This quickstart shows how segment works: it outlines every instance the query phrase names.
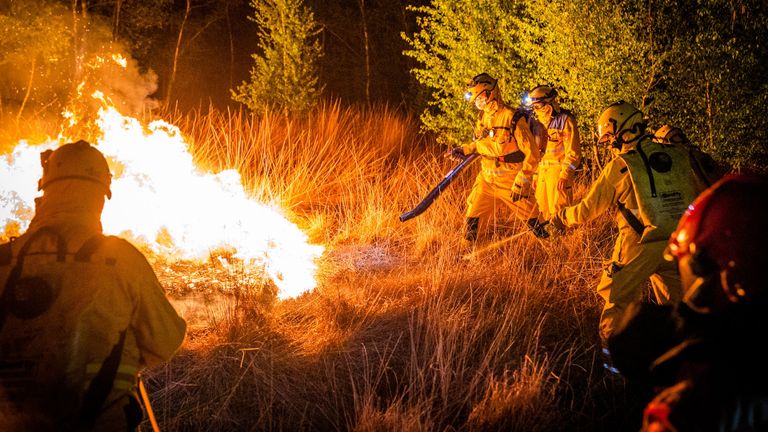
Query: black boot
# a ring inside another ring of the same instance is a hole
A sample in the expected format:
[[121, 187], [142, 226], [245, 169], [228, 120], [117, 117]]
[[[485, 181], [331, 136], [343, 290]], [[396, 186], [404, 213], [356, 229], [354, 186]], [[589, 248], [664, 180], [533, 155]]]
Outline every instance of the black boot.
[[473, 242], [477, 240], [479, 224], [479, 217], [470, 217], [466, 219], [466, 226], [465, 239], [468, 241]]
[[532, 218], [527, 221], [527, 225], [531, 230], [534, 235], [539, 238], [545, 239], [550, 236], [544, 226], [546, 225], [540, 223], [537, 218]]

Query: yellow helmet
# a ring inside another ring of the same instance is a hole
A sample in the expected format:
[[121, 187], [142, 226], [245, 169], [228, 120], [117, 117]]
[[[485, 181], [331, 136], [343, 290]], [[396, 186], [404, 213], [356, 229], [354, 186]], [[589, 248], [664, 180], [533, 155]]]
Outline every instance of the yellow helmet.
[[550, 104], [554, 101], [558, 94], [555, 89], [547, 85], [538, 85], [529, 91], [525, 99], [525, 104], [531, 106], [535, 109], [539, 109], [548, 104]]
[[656, 130], [653, 141], [659, 144], [664, 144], [668, 145], [673, 144], [684, 144], [690, 142], [685, 134], [680, 128], [674, 127], [668, 124], [666, 124]]
[[492, 100], [498, 93], [497, 80], [486, 73], [482, 73], [472, 78], [467, 84], [464, 99], [472, 104], [480, 94], [485, 93], [488, 100]]
[[608, 144], [615, 148], [620, 149], [623, 144], [632, 143], [643, 135], [647, 124], [643, 117], [643, 113], [632, 105], [622, 100], [608, 106], [601, 115], [598, 121], [598, 129], [599, 143]]
[[101, 152], [84, 140], [73, 143], [64, 144], [55, 150], [47, 150], [41, 154], [41, 164], [43, 168], [43, 173], [38, 185], [38, 190], [43, 190], [56, 181], [68, 179], [75, 179], [94, 182], [104, 186], [104, 194], [111, 199], [111, 174], [106, 160]]

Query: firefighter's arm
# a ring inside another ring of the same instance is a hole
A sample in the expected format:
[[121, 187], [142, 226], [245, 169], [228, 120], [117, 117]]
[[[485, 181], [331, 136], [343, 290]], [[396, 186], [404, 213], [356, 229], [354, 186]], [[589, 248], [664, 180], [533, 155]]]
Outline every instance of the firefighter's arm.
[[598, 179], [594, 182], [586, 196], [576, 204], [572, 206], [564, 208], [558, 212], [556, 216], [562, 224], [569, 227], [582, 224], [596, 218], [607, 211], [616, 201], [616, 186], [623, 178], [625, 174], [621, 172], [622, 164], [616, 162], [620, 159], [615, 159], [608, 163]]
[[528, 197], [532, 192], [532, 180], [540, 159], [540, 151], [533, 138], [525, 118], [520, 118], [517, 123], [514, 133], [515, 140], [520, 150], [525, 156], [523, 161], [521, 170], [516, 175], [512, 188], [512, 196], [513, 201]]
[[530, 179], [536, 171], [541, 157], [540, 151], [529, 128], [528, 124], [525, 118], [520, 118], [517, 122], [514, 133], [515, 139], [520, 150], [525, 154], [525, 158], [522, 163], [522, 167], [521, 172]]
[[568, 114], [563, 132], [564, 156], [562, 161], [560, 178], [564, 180], [572, 180], [575, 175], [575, 172], [581, 162], [582, 157], [581, 152], [580, 139], [577, 125], [573, 116]]
[[137, 303], [132, 322], [132, 326], [136, 336], [136, 340], [140, 353], [141, 366], [152, 367], [170, 359], [182, 344], [186, 331], [186, 322], [177, 312], [168, 300], [164, 291], [154, 272], [144, 256], [136, 249], [130, 246], [123, 275], [126, 281], [132, 285], [136, 294]]

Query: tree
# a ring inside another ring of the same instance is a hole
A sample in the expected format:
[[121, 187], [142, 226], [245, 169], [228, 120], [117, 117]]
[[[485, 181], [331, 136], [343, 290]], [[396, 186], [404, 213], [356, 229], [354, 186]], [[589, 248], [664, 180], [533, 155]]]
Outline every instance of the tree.
[[681, 127], [692, 140], [719, 158], [728, 162], [735, 167], [764, 171], [768, 168], [768, 131], [758, 119], [762, 118], [768, 99], [768, 36], [768, 11], [763, 0], [714, 0], [692, 2], [669, 0], [659, 9], [657, 32], [661, 42], [670, 53], [664, 84], [666, 90], [657, 103], [659, 123], [670, 123]]
[[243, 82], [232, 94], [233, 99], [244, 104], [253, 111], [262, 111], [270, 109], [280, 109], [284, 111], [297, 112], [305, 111], [315, 105], [319, 99], [322, 89], [318, 82], [318, 62], [323, 53], [317, 37], [320, 30], [311, 11], [302, 5], [301, 0], [252, 0], [251, 5], [256, 13], [249, 18], [259, 26], [259, 46], [261, 53], [252, 54], [255, 63], [250, 72], [250, 82]]
[[69, 87], [64, 83], [70, 83], [69, 56], [72, 38], [65, 8], [42, 1], [31, 0], [23, 5], [18, 2], [13, 2], [0, 11], [0, 86], [0, 97], [18, 107], [17, 122], [30, 102], [42, 105], [58, 103], [61, 107]]
[[768, 100], [768, 11], [763, 0], [648, 0], [641, 2], [630, 0], [532, 0], [525, 2], [506, 2], [502, 0], [433, 0], [429, 7], [411, 8], [421, 15], [417, 19], [420, 30], [411, 36], [404, 36], [412, 48], [404, 52], [421, 64], [410, 72], [431, 92], [429, 105], [422, 115], [427, 129], [449, 133], [448, 141], [461, 141], [460, 130], [468, 130], [458, 98], [465, 77], [484, 70], [513, 86], [512, 93], [542, 83], [555, 85], [564, 105], [576, 113], [585, 145], [594, 137], [595, 119], [608, 104], [622, 99], [637, 105], [650, 120], [651, 130], [667, 122], [682, 127], [695, 142], [701, 144], [717, 158], [730, 162], [733, 166], [768, 170], [768, 130], [756, 124]]
[[[652, 33], [648, 32], [645, 10], [628, 2], [621, 4], [599, 0], [533, 0], [528, 6], [530, 15], [537, 18], [524, 29], [526, 36], [521, 47], [524, 54], [535, 66], [530, 85], [548, 83], [558, 89], [561, 102], [576, 114], [582, 132], [594, 132], [596, 118], [606, 106], [619, 100], [625, 100], [645, 111], [652, 100], [660, 79], [662, 54], [653, 52]], [[581, 133], [588, 138], [593, 133]]]
[[505, 99], [515, 105], [524, 88], [523, 84], [532, 75], [531, 64], [522, 57], [520, 42], [523, 35], [520, 30], [528, 18], [523, 1], [484, 0], [434, 0], [430, 6], [409, 8], [419, 14], [416, 22], [421, 29], [412, 35], [402, 35], [412, 48], [403, 53], [422, 65], [411, 70], [416, 79], [428, 88], [430, 92], [427, 110], [422, 113], [421, 118], [427, 130], [439, 131], [441, 141], [450, 144], [464, 143], [469, 137], [474, 117], [474, 108], [467, 105], [462, 97], [467, 81], [479, 73], [486, 72], [497, 78]]

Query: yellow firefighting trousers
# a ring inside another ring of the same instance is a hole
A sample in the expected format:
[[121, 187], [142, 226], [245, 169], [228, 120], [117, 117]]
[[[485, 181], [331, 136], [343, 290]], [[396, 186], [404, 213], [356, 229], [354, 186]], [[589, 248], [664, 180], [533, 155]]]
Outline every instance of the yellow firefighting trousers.
[[621, 228], [613, 250], [612, 258], [606, 265], [596, 291], [605, 302], [600, 319], [599, 330], [601, 339], [604, 344], [617, 325], [626, 308], [633, 302], [642, 300], [646, 281], [650, 280], [655, 301], [660, 304], [676, 304], [682, 299], [681, 280], [675, 263], [666, 261], [663, 257], [663, 252], [667, 245], [667, 241], [661, 241], [639, 244], [639, 235], [629, 227], [625, 226]]
[[565, 191], [559, 191], [557, 187], [561, 172], [561, 163], [557, 161], [544, 160], [540, 162], [537, 175], [535, 194], [536, 202], [542, 214], [544, 219], [550, 219], [561, 209], [571, 204], [573, 199], [573, 181], [569, 180]]
[[502, 203], [511, 209], [514, 218], [524, 221], [538, 217], [539, 213], [533, 196], [515, 201], [511, 200], [512, 187], [517, 171], [501, 177], [492, 177], [481, 172], [477, 176], [472, 189], [467, 199], [467, 205], [466, 218], [479, 218], [479, 233], [484, 232], [491, 223], [495, 222], [496, 211]]

